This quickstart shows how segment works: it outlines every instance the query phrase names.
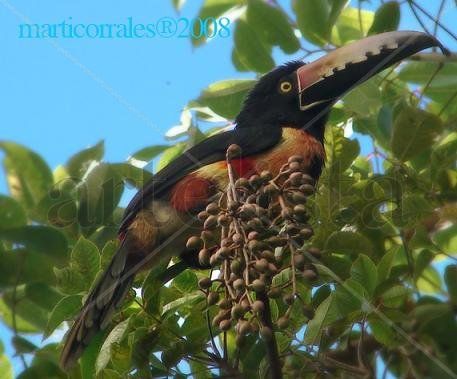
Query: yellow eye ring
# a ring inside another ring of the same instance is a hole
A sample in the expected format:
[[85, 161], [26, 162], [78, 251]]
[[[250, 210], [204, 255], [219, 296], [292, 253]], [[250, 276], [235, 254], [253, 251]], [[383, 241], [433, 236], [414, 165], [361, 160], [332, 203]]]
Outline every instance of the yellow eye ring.
[[286, 81], [285, 81], [280, 84], [280, 88], [281, 92], [286, 93], [290, 92], [292, 88], [292, 84], [290, 82]]

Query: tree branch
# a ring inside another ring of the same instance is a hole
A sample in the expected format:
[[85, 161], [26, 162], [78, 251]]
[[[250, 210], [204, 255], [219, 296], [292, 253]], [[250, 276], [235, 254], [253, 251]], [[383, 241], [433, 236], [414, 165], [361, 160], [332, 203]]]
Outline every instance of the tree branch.
[[[281, 362], [280, 362], [277, 344], [274, 331], [270, 340], [265, 341], [272, 379], [281, 379], [282, 377]], [[265, 304], [265, 308], [261, 315], [262, 323], [273, 331], [273, 324], [271, 318], [271, 313], [268, 296], [264, 293], [259, 293], [257, 298]]]
[[419, 53], [414, 55], [409, 58], [409, 60], [415, 61], [419, 61], [434, 62], [438, 63], [457, 62], [457, 53], [450, 53], [449, 55], [445, 55], [441, 53], [437, 53], [434, 52], [430, 53]]

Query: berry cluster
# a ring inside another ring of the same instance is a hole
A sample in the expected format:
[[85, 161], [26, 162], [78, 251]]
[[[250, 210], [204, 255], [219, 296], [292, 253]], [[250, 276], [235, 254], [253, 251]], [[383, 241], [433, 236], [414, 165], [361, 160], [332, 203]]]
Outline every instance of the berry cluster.
[[[218, 200], [209, 204], [198, 216], [204, 227], [200, 236], [192, 236], [187, 243], [189, 249], [200, 249], [198, 257], [200, 264], [211, 266], [212, 272], [218, 270], [217, 278], [206, 277], [199, 280], [199, 287], [206, 294], [208, 306], [217, 306], [219, 310], [212, 320], [212, 326], [225, 332], [234, 326], [237, 336], [237, 343], [241, 344], [245, 335], [258, 332], [267, 341], [273, 337], [273, 328], [286, 329], [289, 323], [289, 314], [292, 306], [299, 297], [296, 288], [297, 280], [303, 280], [311, 285], [317, 281], [317, 272], [310, 260], [311, 256], [316, 259], [321, 258], [319, 249], [311, 247], [303, 248], [305, 242], [312, 237], [313, 231], [308, 222], [309, 218], [306, 207], [307, 197], [314, 193], [315, 185], [313, 178], [306, 174], [306, 166], [301, 155], [292, 156], [275, 177], [268, 170], [247, 178], [236, 178], [231, 162], [240, 154], [238, 145], [231, 145], [227, 151], [227, 162], [229, 182], [228, 188]], [[269, 300], [281, 297], [289, 309], [272, 324], [270, 318], [265, 316]], [[284, 270], [290, 270], [291, 276], [287, 283], [276, 287], [273, 282], [274, 276], [279, 274]], [[303, 311], [308, 318], [313, 318], [313, 310], [308, 304], [303, 304]]]

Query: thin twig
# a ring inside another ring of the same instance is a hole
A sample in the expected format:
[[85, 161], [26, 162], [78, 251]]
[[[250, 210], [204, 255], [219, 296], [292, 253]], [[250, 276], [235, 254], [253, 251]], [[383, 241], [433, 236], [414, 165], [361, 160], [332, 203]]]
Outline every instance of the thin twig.
[[440, 27], [455, 40], [457, 41], [457, 35], [455, 34], [448, 28], [444, 25], [421, 6], [414, 1], [413, 0], [409, 0], [408, 4], [411, 4], [417, 8], [427, 17], [431, 20], [433, 21]]

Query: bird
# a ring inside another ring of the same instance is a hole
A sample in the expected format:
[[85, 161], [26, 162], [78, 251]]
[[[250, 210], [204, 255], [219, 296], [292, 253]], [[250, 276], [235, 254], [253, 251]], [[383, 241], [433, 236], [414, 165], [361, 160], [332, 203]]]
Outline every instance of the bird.
[[186, 247], [186, 241], [192, 234], [197, 214], [207, 205], [216, 194], [227, 187], [227, 171], [226, 150], [231, 145], [239, 145], [240, 155], [230, 162], [239, 177], [248, 177], [263, 170], [269, 170], [275, 176], [291, 155], [303, 155], [307, 173], [317, 181], [325, 164], [324, 132], [331, 108], [345, 93], [383, 70], [424, 49], [438, 46], [445, 54], [447, 49], [434, 37], [425, 33], [413, 31], [393, 31], [367, 37], [336, 49], [310, 63], [297, 60], [283, 64], [261, 77], [248, 94], [234, 124], [235, 128], [214, 135], [193, 146], [154, 175], [132, 199], [126, 208], [119, 230], [119, 246], [106, 269], [87, 297], [79, 314], [67, 334], [61, 356], [61, 365], [66, 371], [73, 366], [96, 333], [108, 327], [113, 314], [120, 308], [137, 272], [153, 268], [161, 262], [174, 256], [181, 257], [180, 271], [188, 267], [202, 268], [198, 261], [197, 252]]

